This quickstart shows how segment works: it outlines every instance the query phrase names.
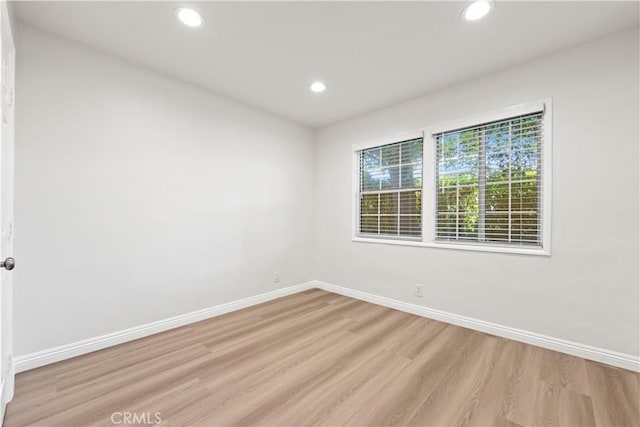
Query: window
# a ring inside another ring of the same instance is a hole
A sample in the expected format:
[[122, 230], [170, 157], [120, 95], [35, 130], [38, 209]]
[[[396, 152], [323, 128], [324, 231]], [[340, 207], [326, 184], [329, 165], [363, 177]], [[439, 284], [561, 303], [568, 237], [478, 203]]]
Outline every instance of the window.
[[438, 133], [435, 138], [437, 165], [436, 240], [451, 241], [463, 241], [536, 246], [541, 246], [541, 165], [542, 111], [471, 127]]
[[551, 99], [541, 102], [525, 104], [499, 111], [361, 145], [354, 146], [354, 241], [541, 255], [549, 255], [551, 215]]
[[362, 235], [402, 238], [419, 238], [422, 234], [422, 189], [423, 139], [420, 138], [359, 150], [359, 188], [358, 192], [359, 210], [358, 232]]

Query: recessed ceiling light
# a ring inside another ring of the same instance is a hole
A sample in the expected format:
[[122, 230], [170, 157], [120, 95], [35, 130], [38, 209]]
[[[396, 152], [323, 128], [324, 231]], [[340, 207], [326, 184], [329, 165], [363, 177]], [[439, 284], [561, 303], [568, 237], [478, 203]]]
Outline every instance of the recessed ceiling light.
[[201, 14], [194, 10], [189, 8], [184, 7], [176, 8], [176, 15], [181, 22], [186, 25], [190, 27], [197, 27], [201, 26], [204, 22], [204, 18]]
[[310, 89], [312, 92], [319, 93], [323, 92], [326, 90], [326, 86], [323, 82], [317, 81], [315, 82], [314, 82], [310, 85]]
[[485, 16], [491, 11], [493, 4], [492, 0], [477, 0], [470, 4], [464, 9], [463, 14], [464, 18], [469, 21], [474, 21], [480, 19]]

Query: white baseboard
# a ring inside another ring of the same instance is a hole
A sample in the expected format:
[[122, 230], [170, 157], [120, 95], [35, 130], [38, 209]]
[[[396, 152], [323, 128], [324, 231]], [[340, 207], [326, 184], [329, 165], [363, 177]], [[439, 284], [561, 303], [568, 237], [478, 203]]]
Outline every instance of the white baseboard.
[[518, 329], [400, 301], [319, 281], [308, 282], [208, 308], [128, 329], [17, 357], [14, 360], [14, 368], [17, 373], [81, 355], [203, 320], [313, 288], [317, 288], [420, 316], [514, 340], [622, 368], [640, 372], [640, 357], [608, 350]]
[[383, 306], [420, 316], [498, 336], [595, 361], [633, 371], [640, 372], [640, 357], [608, 350], [570, 341], [497, 324], [404, 302], [319, 281], [314, 281], [313, 285], [317, 288]]
[[181, 315], [116, 332], [44, 350], [21, 356], [17, 356], [14, 360], [15, 372], [18, 373], [109, 347], [175, 328], [217, 316], [313, 288], [315, 282], [308, 282], [280, 289], [258, 295]]

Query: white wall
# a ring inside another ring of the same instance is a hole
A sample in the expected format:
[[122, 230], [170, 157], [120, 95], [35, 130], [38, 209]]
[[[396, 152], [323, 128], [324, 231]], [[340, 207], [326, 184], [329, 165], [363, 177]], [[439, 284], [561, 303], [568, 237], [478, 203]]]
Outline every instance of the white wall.
[[[314, 133], [298, 125], [30, 28], [19, 26], [17, 69], [16, 213], [15, 352], [18, 356], [315, 279], [501, 324], [631, 354], [639, 354], [638, 223], [638, 91], [638, 32], [628, 32], [319, 130], [314, 152]], [[541, 257], [382, 245], [351, 242], [351, 144], [553, 96], [554, 172], [552, 257]], [[425, 284], [423, 299], [413, 296], [414, 283]], [[281, 284], [270, 283], [273, 269], [281, 271]]]
[[[611, 350], [638, 355], [639, 337], [638, 216], [639, 100], [638, 31], [634, 30], [586, 45], [322, 129], [317, 133], [316, 192], [315, 277], [320, 280], [383, 296]], [[351, 242], [352, 206], [352, 144], [470, 116], [553, 96], [553, 227], [551, 257], [515, 255]], [[413, 297], [415, 283], [424, 283], [424, 298]]]
[[[20, 355], [135, 326], [311, 280], [311, 239], [314, 138], [312, 131], [266, 113], [24, 26], [18, 32], [16, 136], [16, 175], [15, 274], [15, 355]], [[278, 286], [271, 282], [274, 268], [282, 273]]]

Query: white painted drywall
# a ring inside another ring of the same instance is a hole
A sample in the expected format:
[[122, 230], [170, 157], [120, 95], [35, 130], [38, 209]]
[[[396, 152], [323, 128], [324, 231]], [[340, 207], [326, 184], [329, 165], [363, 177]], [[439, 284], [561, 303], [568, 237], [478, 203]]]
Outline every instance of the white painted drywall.
[[[638, 356], [639, 336], [638, 234], [639, 58], [638, 31], [633, 30], [573, 49], [322, 129], [317, 134], [316, 189], [315, 278], [326, 282], [483, 320]], [[529, 256], [351, 242], [352, 206], [352, 144], [466, 117], [553, 96], [553, 227], [551, 257]], [[416, 283], [424, 283], [424, 298], [413, 297]]]
[[[18, 28], [16, 226], [15, 355], [22, 355], [262, 293], [313, 278], [395, 299], [625, 353], [638, 354], [639, 295], [638, 284], [638, 31], [621, 34], [319, 130], [314, 152], [313, 134], [307, 129], [252, 108], [27, 27]], [[543, 257], [351, 243], [351, 144], [551, 96], [554, 103], [554, 195], [552, 257]], [[414, 283], [424, 283], [424, 298], [413, 297]], [[271, 273], [278, 268], [282, 283], [271, 284]]]
[[[259, 294], [311, 279], [311, 239], [314, 137], [310, 130], [261, 111], [30, 28], [21, 26], [18, 32], [15, 259], [15, 355], [21, 355]], [[273, 269], [280, 271], [280, 283], [272, 284]]]

